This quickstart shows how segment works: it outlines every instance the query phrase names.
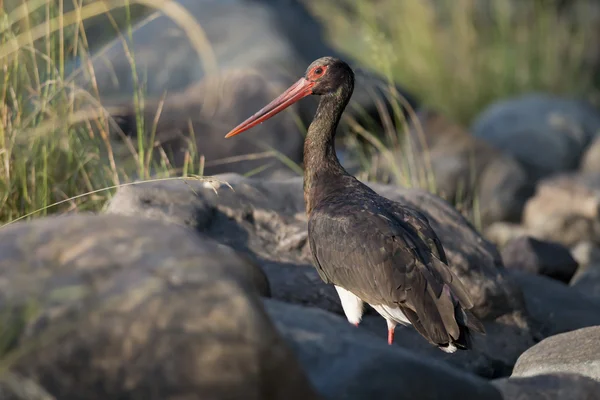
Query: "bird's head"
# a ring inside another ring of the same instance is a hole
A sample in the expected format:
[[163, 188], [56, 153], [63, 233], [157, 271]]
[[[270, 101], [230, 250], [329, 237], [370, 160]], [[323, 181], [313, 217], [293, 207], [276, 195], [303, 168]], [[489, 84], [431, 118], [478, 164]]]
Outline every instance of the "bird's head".
[[252, 116], [228, 133], [224, 138], [229, 138], [245, 131], [263, 122], [277, 114], [308, 95], [332, 95], [336, 93], [345, 85], [353, 86], [354, 80], [354, 74], [351, 68], [343, 61], [333, 57], [323, 57], [316, 60], [308, 67], [304, 76], [291, 86], [283, 93]]

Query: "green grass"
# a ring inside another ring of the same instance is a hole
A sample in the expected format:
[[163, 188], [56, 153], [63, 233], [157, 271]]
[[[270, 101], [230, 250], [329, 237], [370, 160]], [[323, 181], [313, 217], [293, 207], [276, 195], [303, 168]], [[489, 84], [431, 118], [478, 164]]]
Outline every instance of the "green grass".
[[[179, 176], [200, 173], [200, 161], [194, 143], [190, 145], [183, 168], [174, 168], [167, 157], [150, 157], [157, 150], [152, 146], [153, 136], [138, 135], [138, 140], [129, 146], [126, 156], [109, 136], [111, 122], [99, 101], [97, 91], [85, 92], [75, 86], [70, 78], [65, 75], [65, 65], [76, 57], [86, 60], [88, 53], [87, 37], [82, 25], [85, 21], [101, 16], [115, 27], [131, 27], [133, 23], [129, 5], [137, 2], [124, 0], [107, 2], [60, 0], [26, 0], [6, 4], [0, 12], [0, 172], [0, 226], [25, 216], [39, 217], [51, 213], [62, 213], [72, 211], [98, 210], [112, 194], [116, 186], [141, 178]], [[137, 79], [136, 65], [132, 62], [131, 66], [136, 86], [134, 97], [137, 109], [144, 108], [144, 82]], [[180, 18], [190, 31], [189, 15], [176, 15], [179, 10], [171, 8], [174, 19]], [[162, 0], [145, 0], [139, 2], [149, 5], [161, 6]], [[120, 18], [119, 22], [111, 14], [116, 11]], [[131, 34], [131, 29], [125, 29], [124, 35]], [[111, 29], [110, 24], [104, 27], [105, 31]], [[137, 15], [143, 14], [137, 7]]]

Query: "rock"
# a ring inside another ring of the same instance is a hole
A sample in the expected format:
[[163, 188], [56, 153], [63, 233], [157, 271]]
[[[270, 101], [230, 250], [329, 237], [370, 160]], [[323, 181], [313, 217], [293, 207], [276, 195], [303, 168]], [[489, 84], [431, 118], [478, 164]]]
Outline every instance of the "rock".
[[600, 326], [593, 326], [549, 337], [529, 349], [520, 356], [514, 368], [512, 376], [519, 377], [526, 377], [550, 373], [575, 373], [589, 377], [600, 382]]
[[578, 263], [572, 256], [569, 249], [557, 243], [538, 240], [534, 238], [526, 236], [522, 236], [518, 238], [510, 241], [501, 249], [501, 254], [505, 268], [522, 270], [530, 273], [543, 275], [568, 283], [578, 268]]
[[579, 266], [577, 273], [574, 278], [588, 266], [594, 263], [600, 263], [600, 247], [588, 240], [577, 243], [571, 250], [574, 259], [578, 262]]
[[551, 177], [539, 182], [535, 195], [526, 204], [523, 216], [523, 225], [534, 237], [558, 242], [568, 246], [572, 246], [583, 240], [595, 240], [600, 241], [600, 225], [598, 221], [600, 216], [600, 175], [563, 174]]
[[418, 120], [411, 123], [406, 140], [394, 153], [397, 166], [401, 166], [409, 159], [412, 173], [407, 176], [396, 176], [387, 158], [380, 156], [375, 162], [380, 179], [385, 173], [396, 181], [407, 182], [414, 186], [419, 186], [432, 180], [435, 192], [448, 201], [457, 203], [466, 208], [472, 208], [476, 198], [482, 224], [486, 226], [495, 221], [519, 221], [523, 207], [527, 199], [533, 192], [533, 187], [525, 171], [516, 161], [493, 148], [485, 142], [472, 136], [467, 130], [440, 113], [423, 108], [417, 115]]
[[546, 277], [528, 274], [518, 271], [514, 271], [510, 273], [520, 286], [525, 299], [527, 309], [532, 321], [537, 322], [532, 324], [536, 332], [540, 333], [541, 337], [546, 337], [590, 326], [600, 325], [600, 303], [584, 295], [570, 287], [559, 282]]
[[595, 400], [600, 392], [600, 383], [581, 375], [561, 373], [555, 373], [522, 378], [514, 378], [494, 380], [492, 384], [499, 389], [505, 400], [560, 400], [564, 399], [575, 400]]
[[[280, 115], [231, 140], [226, 140], [222, 137], [231, 129], [275, 98], [279, 92], [283, 92], [286, 88], [283, 83], [269, 82], [262, 75], [249, 71], [223, 71], [219, 76], [209, 76], [180, 93], [174, 93], [162, 105], [160, 101], [147, 101], [143, 115], [145, 128], [156, 128], [156, 140], [167, 154], [171, 155], [170, 162], [177, 166], [183, 166], [190, 152], [190, 146], [196, 146], [198, 154], [204, 155], [206, 160], [204, 166], [203, 174], [208, 175], [227, 172], [260, 170], [257, 175], [264, 177], [280, 174], [297, 175], [284, 162], [273, 154], [267, 154], [272, 148], [296, 163], [301, 163], [304, 137], [297, 124], [296, 114], [299, 110], [297, 105], [292, 106], [290, 111]], [[111, 112], [128, 139], [136, 142], [138, 134], [137, 114], [135, 106], [125, 105], [113, 108]], [[125, 146], [116, 146], [120, 151], [121, 158], [126, 158], [129, 151]], [[157, 123], [153, 123], [160, 108], [160, 118]], [[195, 143], [191, 139], [190, 123], [194, 133]], [[160, 157], [160, 150], [157, 148], [155, 157]], [[220, 93], [219, 98], [215, 99], [215, 93]]]
[[[250, 161], [256, 154], [273, 150], [297, 163], [301, 162], [303, 132], [316, 110], [316, 99], [305, 99], [290, 111], [239, 139], [226, 141], [222, 138], [228, 131], [257, 111], [304, 74], [306, 67], [314, 60], [325, 55], [344, 57], [326, 43], [320, 24], [298, 0], [178, 0], [173, 3], [186, 9], [203, 30], [214, 57], [206, 50], [199, 55], [184, 30], [168, 17], [157, 11], [134, 26], [132, 35], [136, 72], [143, 81], [145, 93], [144, 106], [145, 123], [143, 133], [150, 137], [156, 115], [160, 117], [155, 140], [174, 153], [172, 163], [180, 168], [186, 151], [195, 140], [198, 153], [205, 156], [207, 169], [204, 173], [245, 172], [272, 164], [259, 174], [266, 176], [287, 169], [277, 156]], [[102, 101], [125, 134], [135, 136], [140, 128], [136, 125], [138, 104], [133, 104], [132, 95], [136, 90], [129, 54], [124, 50], [122, 37], [117, 37], [92, 57], [93, 80], [85, 62], [75, 75], [76, 85], [88, 89], [95, 82]], [[355, 91], [348, 112], [359, 116], [364, 111], [377, 118], [374, 96], [385, 103], [386, 99], [381, 89], [383, 79], [354, 65], [357, 76]], [[165, 109], [157, 114], [162, 97], [166, 92]], [[233, 162], [230, 157], [247, 159], [246, 163]], [[399, 90], [403, 96], [414, 102], [409, 95]], [[121, 132], [115, 130], [114, 137], [118, 138]]]
[[[515, 362], [522, 353], [535, 344], [534, 338], [537, 333], [530, 330], [528, 326], [523, 323], [523, 316], [517, 313], [513, 313], [498, 318], [492, 322], [488, 321], [484, 322], [486, 335], [473, 335], [473, 348], [468, 351], [461, 351], [449, 356], [432, 347], [411, 327], [397, 327], [395, 333], [395, 344], [423, 356], [441, 360], [451, 365], [458, 370], [475, 374], [484, 378], [491, 379], [510, 375]], [[373, 315], [366, 315], [359, 326], [368, 330], [378, 337], [382, 343], [386, 343], [387, 337], [386, 322], [381, 317]]]
[[0, 399], [5, 400], [56, 400], [56, 398], [48, 393], [34, 381], [10, 372], [3, 372], [0, 376]]
[[542, 94], [530, 94], [497, 102], [486, 109], [474, 122], [471, 130], [474, 135], [507, 154], [512, 156], [524, 166], [531, 177], [535, 179], [562, 172], [576, 169], [583, 153], [591, 141], [600, 130], [600, 114], [586, 102]]
[[582, 173], [587, 173], [592, 174], [597, 173], [600, 169], [600, 136], [598, 136], [587, 149], [581, 161], [580, 168], [579, 168]]
[[[228, 182], [234, 190], [225, 185], [195, 180], [152, 182], [120, 188], [106, 208], [107, 213], [153, 218], [189, 226], [246, 254], [263, 267], [271, 285], [272, 298], [300, 305], [312, 306], [343, 315], [338, 296], [333, 287], [322, 282], [313, 266], [306, 235], [307, 224], [302, 193], [302, 178], [295, 178], [277, 181], [250, 179], [233, 174], [216, 176], [222, 182]], [[469, 290], [475, 304], [475, 313], [486, 321], [487, 335], [481, 340], [479, 350], [453, 358], [462, 369], [488, 377], [506, 376], [519, 355], [533, 343], [522, 295], [514, 282], [507, 276], [496, 248], [477, 234], [464, 218], [445, 202], [425, 191], [400, 188], [391, 185], [369, 184], [379, 193], [392, 199], [403, 201], [423, 211], [427, 216], [443, 242], [452, 268]], [[407, 327], [405, 335], [399, 327], [400, 345], [425, 354], [440, 353]], [[375, 315], [370, 322], [367, 317], [361, 327], [383, 336], [386, 332], [385, 321]], [[374, 311], [367, 307], [367, 313], [374, 315]]]
[[507, 243], [520, 237], [528, 234], [527, 230], [521, 225], [513, 223], [503, 222], [498, 221], [492, 224], [486, 228], [484, 232], [484, 236], [493, 243], [500, 248], [503, 248]]
[[[150, 182], [120, 188], [106, 208], [106, 212], [115, 214], [144, 216], [191, 226], [215, 239], [260, 259], [269, 261], [300, 264], [312, 269], [312, 260], [306, 240], [298, 242], [301, 247], [291, 251], [288, 247], [280, 247], [283, 241], [307, 231], [301, 177], [275, 181], [244, 178], [235, 174], [225, 174], [213, 177], [219, 181], [229, 183], [232, 189], [223, 184], [214, 192], [214, 183], [194, 180]], [[393, 200], [404, 202], [422, 211], [427, 217], [444, 244], [453, 271], [468, 285], [478, 316], [494, 318], [519, 307], [521, 296], [513, 283], [506, 279], [500, 255], [492, 244], [484, 240], [461, 215], [446, 202], [424, 190], [400, 188], [396, 186], [368, 183], [378, 193]], [[266, 272], [272, 287], [273, 297], [277, 298], [278, 278]], [[178, 204], [187, 204], [185, 209], [178, 208]]]
[[596, 263], [588, 266], [584, 271], [577, 275], [575, 279], [571, 282], [571, 286], [585, 295], [593, 298], [600, 301], [600, 264]]
[[502, 399], [497, 390], [484, 380], [457, 370], [442, 361], [427, 357], [418, 356], [397, 346], [388, 346], [386, 342], [361, 329], [356, 329], [343, 318], [321, 310], [283, 303], [275, 300], [265, 299], [266, 308], [281, 334], [292, 348], [300, 362], [308, 373], [314, 387], [328, 399], [383, 399], [402, 398], [437, 399], [441, 398], [454, 399]]
[[595, 244], [589, 241], [585, 241], [577, 244], [572, 250], [573, 255], [578, 261], [580, 265], [570, 282], [571, 286], [583, 294], [596, 300], [600, 300], [600, 248]]
[[263, 399], [266, 392], [274, 399], [317, 399], [316, 395], [293, 355], [277, 333], [263, 307], [259, 296], [264, 280], [256, 265], [241, 257], [233, 250], [187, 228], [154, 220], [111, 215], [93, 216], [75, 215], [15, 224], [0, 230], [0, 314], [3, 326], [12, 326], [12, 336], [3, 338], [3, 343], [9, 343], [9, 355], [20, 351], [12, 366], [15, 372], [35, 380], [58, 399], [104, 399], [108, 398], [151, 399], [179, 398], [194, 399]]

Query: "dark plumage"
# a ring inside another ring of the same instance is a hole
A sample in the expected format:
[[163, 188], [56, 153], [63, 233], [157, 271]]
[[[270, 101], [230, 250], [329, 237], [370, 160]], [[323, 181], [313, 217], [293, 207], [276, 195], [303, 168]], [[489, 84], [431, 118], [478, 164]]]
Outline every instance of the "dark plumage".
[[304, 196], [309, 217], [308, 235], [315, 266], [322, 280], [335, 285], [348, 320], [358, 326], [363, 315], [363, 302], [370, 304], [387, 320], [390, 345], [396, 323], [412, 324], [417, 331], [431, 343], [448, 352], [470, 347], [470, 330], [484, 333], [483, 326], [469, 310], [473, 305], [463, 285], [450, 269], [443, 246], [424, 215], [415, 209], [380, 196], [368, 187], [346, 172], [337, 159], [334, 146], [335, 132], [341, 116], [351, 96], [354, 85], [354, 75], [350, 67], [342, 61], [331, 57], [324, 57], [312, 63], [307, 70], [306, 75], [283, 94], [231, 132], [226, 137], [235, 135], [271, 117], [296, 101], [310, 94], [321, 95], [321, 100], [314, 119], [309, 128], [304, 147]]

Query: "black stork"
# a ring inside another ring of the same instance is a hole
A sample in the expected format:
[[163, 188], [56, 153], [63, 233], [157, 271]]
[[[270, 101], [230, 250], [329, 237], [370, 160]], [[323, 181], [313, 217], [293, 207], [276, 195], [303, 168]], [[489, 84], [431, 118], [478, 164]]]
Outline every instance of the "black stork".
[[362, 319], [365, 301], [387, 320], [389, 345], [393, 343], [394, 331], [397, 324], [411, 325], [428, 341], [448, 353], [471, 347], [470, 330], [486, 333], [481, 323], [469, 310], [473, 304], [465, 288], [448, 266], [448, 262], [443, 246], [424, 215], [415, 209], [383, 197], [346, 172], [337, 158], [334, 143], [335, 132], [342, 114], [350, 99], [354, 88], [354, 72], [344, 61], [330, 57], [323, 57], [313, 62], [308, 68], [305, 75], [273, 101], [224, 136], [228, 139], [261, 123], [308, 95], [322, 96], [314, 118], [308, 130], [304, 146], [304, 197], [308, 218], [308, 238], [315, 266], [322, 280], [335, 286], [348, 321], [357, 326]]

